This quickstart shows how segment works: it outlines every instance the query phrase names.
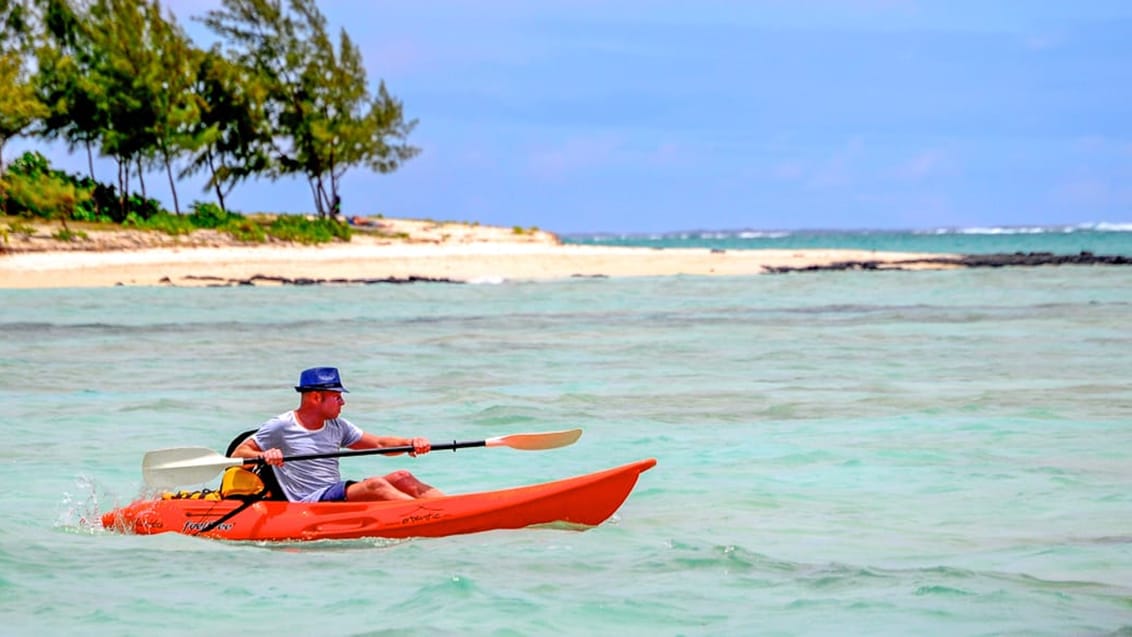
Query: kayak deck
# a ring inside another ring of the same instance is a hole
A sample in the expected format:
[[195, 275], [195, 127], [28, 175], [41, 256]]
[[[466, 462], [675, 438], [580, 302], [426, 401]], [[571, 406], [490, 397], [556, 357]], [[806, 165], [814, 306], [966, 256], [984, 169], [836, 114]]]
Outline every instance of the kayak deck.
[[[544, 483], [499, 490], [406, 501], [296, 503], [279, 501], [261, 501], [248, 505], [238, 500], [151, 499], [137, 501], [102, 515], [103, 528], [129, 533], [150, 534], [173, 532], [219, 539], [272, 541], [329, 539], [435, 537], [500, 529], [516, 529], [534, 525], [560, 523], [579, 528], [596, 526], [610, 517], [623, 503], [635, 485], [640, 474], [656, 465], [656, 460], [651, 458], [596, 472]], [[200, 532], [241, 506], [245, 508], [206, 531]]]

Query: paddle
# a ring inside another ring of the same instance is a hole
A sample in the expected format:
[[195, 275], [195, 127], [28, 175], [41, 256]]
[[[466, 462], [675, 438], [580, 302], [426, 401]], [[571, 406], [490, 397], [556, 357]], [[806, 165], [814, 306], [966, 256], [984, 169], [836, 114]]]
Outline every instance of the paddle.
[[[261, 458], [229, 458], [205, 447], [165, 448], [147, 452], [143, 459], [142, 470], [145, 483], [151, 487], [164, 488], [206, 482], [228, 467], [265, 463]], [[554, 432], [514, 434], [490, 438], [483, 440], [433, 444], [431, 450], [453, 450], [467, 448], [504, 446], [520, 450], [544, 450], [557, 448], [573, 444], [582, 434], [581, 428]], [[413, 446], [398, 446], [356, 451], [341, 451], [290, 456], [282, 458], [286, 462], [328, 458], [342, 458], [378, 454], [392, 454], [412, 452]]]

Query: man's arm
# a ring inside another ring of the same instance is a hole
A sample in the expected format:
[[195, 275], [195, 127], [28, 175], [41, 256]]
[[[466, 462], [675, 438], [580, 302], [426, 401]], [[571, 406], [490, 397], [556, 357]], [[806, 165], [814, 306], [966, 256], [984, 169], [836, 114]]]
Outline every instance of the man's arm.
[[271, 449], [266, 451], [262, 450], [253, 437], [249, 437], [232, 451], [231, 457], [248, 458], [258, 458], [262, 457], [268, 464], [278, 466], [283, 464], [283, 456], [281, 451], [277, 449]]
[[415, 451], [409, 452], [411, 456], [428, 453], [431, 448], [431, 442], [426, 438], [421, 437], [413, 438], [405, 438], [390, 436], [379, 436], [365, 431], [361, 438], [353, 444], [347, 447], [354, 450], [374, 449], [403, 446], [413, 446]]

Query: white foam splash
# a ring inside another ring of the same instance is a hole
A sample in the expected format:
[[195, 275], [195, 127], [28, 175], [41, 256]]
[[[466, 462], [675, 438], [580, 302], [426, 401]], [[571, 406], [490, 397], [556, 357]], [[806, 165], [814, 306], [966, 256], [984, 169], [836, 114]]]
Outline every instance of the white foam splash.
[[76, 493], [64, 493], [55, 527], [72, 531], [91, 534], [102, 531], [101, 516], [98, 489], [92, 478], [81, 474], [76, 479]]
[[502, 284], [507, 280], [501, 276], [489, 276], [474, 277], [466, 281], [467, 284], [476, 285], [498, 285]]

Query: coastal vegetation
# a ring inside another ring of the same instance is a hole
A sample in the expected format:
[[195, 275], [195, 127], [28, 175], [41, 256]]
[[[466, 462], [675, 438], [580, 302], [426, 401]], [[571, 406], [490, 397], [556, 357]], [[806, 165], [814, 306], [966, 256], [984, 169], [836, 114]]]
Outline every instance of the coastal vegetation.
[[[8, 166], [3, 186], [5, 218], [49, 221], [58, 220], [62, 227], [51, 235], [55, 240], [68, 241], [87, 238], [88, 234], [74, 225], [90, 229], [123, 228], [154, 231], [172, 235], [186, 235], [201, 229], [216, 230], [244, 243], [263, 243], [270, 238], [298, 243], [313, 244], [349, 239], [353, 231], [348, 224], [329, 216], [314, 218], [298, 215], [245, 215], [223, 208], [212, 202], [194, 201], [186, 214], [172, 214], [162, 209], [156, 200], [130, 195], [122, 208], [113, 188], [96, 182], [90, 178], [67, 174], [51, 167], [44, 156], [36, 152], [27, 152]], [[34, 235], [34, 226], [18, 221], [11, 221], [0, 229], [0, 248], [7, 243], [10, 235]]]
[[[417, 121], [405, 119], [401, 102], [391, 95], [382, 81], [371, 92], [359, 49], [343, 29], [334, 41], [314, 0], [221, 0], [220, 7], [196, 18], [216, 36], [206, 49], [195, 44], [159, 0], [0, 0], [0, 131], [0, 213], [59, 221], [68, 234], [67, 221], [110, 223], [176, 233], [198, 228], [216, 229], [254, 241], [262, 234], [307, 242], [349, 237], [349, 227], [339, 221], [341, 177], [352, 168], [391, 173], [420, 152], [406, 141]], [[268, 224], [254, 223], [227, 208], [226, 198], [245, 180], [302, 177], [309, 183], [316, 219], [278, 217]], [[15, 137], [64, 142], [70, 151], [86, 153], [89, 174], [80, 176], [55, 170], [41, 153], [29, 152], [6, 165], [3, 150]], [[177, 181], [196, 174], [207, 175], [205, 189], [215, 200], [182, 206]], [[156, 170], [165, 174], [172, 196], [172, 212], [147, 195], [144, 176]], [[100, 183], [94, 175], [94, 156], [111, 159], [118, 170], [113, 184]]]

